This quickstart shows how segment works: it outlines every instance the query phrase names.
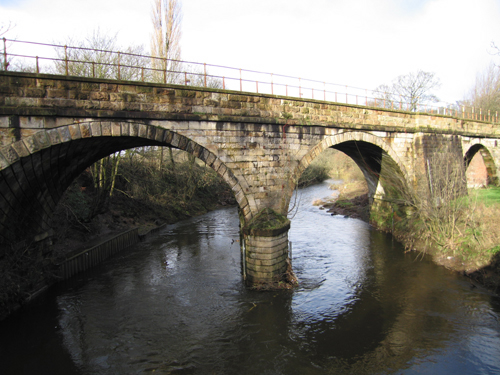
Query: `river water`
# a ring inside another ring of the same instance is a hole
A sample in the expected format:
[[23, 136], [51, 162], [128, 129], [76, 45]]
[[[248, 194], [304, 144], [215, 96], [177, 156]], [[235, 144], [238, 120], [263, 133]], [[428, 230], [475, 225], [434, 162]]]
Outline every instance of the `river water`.
[[122, 253], [90, 272], [56, 286], [32, 303], [0, 323], [0, 374], [367, 374], [500, 374], [500, 299], [479, 287], [473, 287], [469, 280], [448, 271], [416, 253], [404, 253], [402, 247], [388, 235], [376, 231], [360, 220], [333, 216], [312, 205], [313, 200], [331, 195], [328, 183], [300, 190], [289, 238], [292, 243], [292, 262], [300, 284], [294, 291], [258, 292], [246, 290], [242, 283], [237, 209], [233, 208], [222, 209], [170, 226], [161, 234]]

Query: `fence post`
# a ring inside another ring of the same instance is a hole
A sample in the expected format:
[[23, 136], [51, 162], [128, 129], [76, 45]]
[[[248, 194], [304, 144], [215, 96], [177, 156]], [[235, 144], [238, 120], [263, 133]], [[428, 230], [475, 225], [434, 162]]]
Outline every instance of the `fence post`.
[[66, 75], [70, 74], [67, 72], [69, 72], [68, 61], [67, 49], [67, 45], [64, 46], [65, 52], [65, 67]]
[[166, 84], [167, 80], [166, 75], [167, 77], [167, 59], [165, 58], [163, 58], [164, 62], [164, 67], [163, 71], [164, 79], [164, 84]]
[[36, 71], [38, 75], [40, 73], [39, 66], [39, 58], [40, 57], [36, 56]]
[[120, 62], [121, 64], [120, 58], [121, 56], [119, 51], [118, 54], [118, 80], [121, 80], [121, 66]]
[[8, 65], [9, 65], [7, 61], [7, 54], [6, 43], [6, 39], [4, 36], [3, 40], [4, 46], [4, 70], [7, 71], [8, 69]]
[[240, 75], [240, 91], [242, 91], [242, 71], [243, 70], [239, 69]]
[[207, 87], [207, 74], [206, 67], [206, 63], [204, 63], [204, 87]]

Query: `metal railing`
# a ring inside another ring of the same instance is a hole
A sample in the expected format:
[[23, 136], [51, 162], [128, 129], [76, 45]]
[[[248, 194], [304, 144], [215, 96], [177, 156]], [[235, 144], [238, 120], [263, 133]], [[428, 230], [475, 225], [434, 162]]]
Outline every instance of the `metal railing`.
[[3, 50], [0, 70], [5, 70], [55, 74], [134, 81], [163, 83], [215, 88], [229, 90], [259, 93], [325, 101], [397, 110], [454, 116], [460, 118], [498, 123], [499, 119], [498, 110], [494, 113], [470, 106], [445, 103], [435, 105], [413, 104], [409, 98], [401, 97], [397, 100], [383, 99], [389, 96], [383, 92], [304, 78], [211, 64], [169, 59], [135, 53], [132, 51], [120, 52], [62, 45], [3, 39]]

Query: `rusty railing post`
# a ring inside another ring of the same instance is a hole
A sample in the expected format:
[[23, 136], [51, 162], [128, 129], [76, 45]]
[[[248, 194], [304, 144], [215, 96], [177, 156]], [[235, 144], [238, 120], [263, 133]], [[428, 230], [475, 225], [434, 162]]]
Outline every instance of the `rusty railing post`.
[[206, 63], [204, 63], [204, 87], [207, 87], [207, 76]]
[[65, 69], [66, 75], [69, 75], [68, 57], [67, 50], [67, 45], [64, 46], [65, 52]]
[[7, 61], [7, 50], [6, 43], [6, 39], [4, 36], [3, 40], [4, 48], [4, 61], [3, 66], [4, 64], [4, 70], [7, 71], [8, 69], [8, 65], [9, 65]]
[[118, 80], [121, 80], [121, 55], [119, 51], [118, 54]]
[[167, 59], [165, 58], [163, 58], [164, 66], [163, 72], [164, 84], [166, 84], [167, 80]]

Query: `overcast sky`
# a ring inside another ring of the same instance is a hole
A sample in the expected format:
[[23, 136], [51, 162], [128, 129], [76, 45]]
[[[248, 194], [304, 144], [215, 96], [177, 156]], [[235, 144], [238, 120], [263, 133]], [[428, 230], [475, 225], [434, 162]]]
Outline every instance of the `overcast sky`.
[[[441, 100], [452, 103], [463, 98], [464, 94], [473, 86], [477, 73], [484, 70], [492, 61], [500, 65], [500, 56], [493, 55], [492, 42], [500, 43], [500, 0], [245, 0], [182, 0], [182, 59], [276, 73], [371, 89], [381, 84], [389, 83], [399, 75], [422, 70], [435, 73], [443, 84], [436, 93]], [[117, 34], [120, 46], [143, 44], [149, 51], [151, 0], [0, 0], [0, 22], [16, 25], [5, 37], [40, 42], [66, 42], [69, 37], [82, 39], [97, 28], [111, 35]]]

